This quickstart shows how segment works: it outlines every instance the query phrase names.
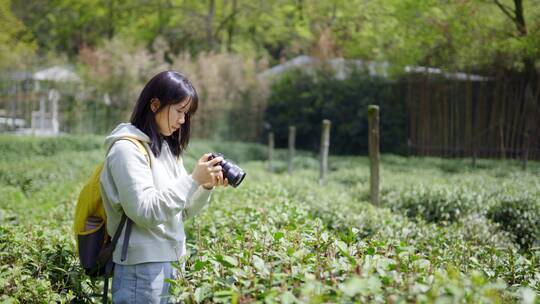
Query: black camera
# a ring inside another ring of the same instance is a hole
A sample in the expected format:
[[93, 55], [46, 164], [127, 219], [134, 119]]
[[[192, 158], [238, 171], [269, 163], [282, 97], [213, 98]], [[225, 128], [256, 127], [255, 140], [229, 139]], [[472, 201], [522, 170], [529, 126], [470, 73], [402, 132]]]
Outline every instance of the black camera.
[[[221, 165], [224, 178], [227, 178], [230, 185], [236, 188], [242, 182], [246, 175], [246, 173], [238, 166], [229, 160], [225, 159], [215, 165]], [[208, 159], [208, 161], [220, 156], [223, 157], [223, 154], [219, 153], [211, 153]]]

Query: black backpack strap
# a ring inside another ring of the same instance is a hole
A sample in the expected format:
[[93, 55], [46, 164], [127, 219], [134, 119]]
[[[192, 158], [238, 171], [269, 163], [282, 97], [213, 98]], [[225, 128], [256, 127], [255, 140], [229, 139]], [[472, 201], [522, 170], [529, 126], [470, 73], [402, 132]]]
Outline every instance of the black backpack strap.
[[[122, 262], [126, 260], [127, 255], [127, 251], [131, 233], [133, 222], [131, 219], [127, 218], [126, 228], [124, 238], [121, 255], [121, 260]], [[126, 217], [125, 213], [123, 216]]]
[[111, 244], [113, 252], [115, 248], [121, 233], [123, 227], [127, 219], [127, 217], [124, 213], [114, 235]]
[[123, 213], [122, 218], [114, 235], [111, 244], [112, 251], [113, 253], [115, 249], [122, 230], [122, 228], [126, 223], [126, 228], [123, 243], [121, 255], [121, 260], [122, 262], [126, 260], [127, 255], [127, 251], [131, 233], [133, 224], [133, 221], [127, 217], [125, 213]]
[[[124, 225], [126, 221], [131, 222], [124, 213], [117, 228], [110, 244], [106, 250], [107, 254], [103, 255], [102, 259], [104, 260], [101, 263], [105, 265], [105, 269], [103, 277], [104, 283], [104, 288], [102, 298], [102, 304], [108, 304], [108, 299], [109, 281], [110, 277], [113, 272], [114, 264], [112, 261], [112, 256], [121, 233]], [[131, 230], [131, 225], [127, 225], [126, 230], [126, 235], [128, 235], [127, 229]]]
[[104, 266], [104, 273], [103, 273], [106, 277], [112, 273], [112, 256], [114, 251], [123, 227], [128, 217], [124, 214], [122, 218], [110, 243], [105, 244], [105, 246], [101, 249], [97, 258], [96, 264], [90, 272], [100, 276], [100, 272]]
[[104, 290], [102, 298], [102, 302], [103, 304], [107, 304], [108, 302], [108, 298], [109, 280], [109, 276], [105, 275], [104, 278]]

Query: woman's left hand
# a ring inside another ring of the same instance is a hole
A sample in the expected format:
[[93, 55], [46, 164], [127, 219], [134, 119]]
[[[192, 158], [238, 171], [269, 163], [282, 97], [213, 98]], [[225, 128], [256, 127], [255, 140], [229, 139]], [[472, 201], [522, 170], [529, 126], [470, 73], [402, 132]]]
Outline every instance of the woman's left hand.
[[228, 185], [228, 180], [227, 178], [223, 178], [223, 172], [221, 171], [218, 172], [220, 173], [212, 173], [213, 177], [213, 182], [211, 183], [204, 184], [202, 185], [205, 189], [210, 190], [214, 188], [216, 186], [220, 186], [227, 187]]
[[211, 189], [216, 186], [228, 187], [228, 182], [227, 178], [224, 178], [222, 168], [218, 163], [224, 160], [221, 156], [213, 159], [212, 160], [208, 160], [211, 154], [207, 153], [200, 158], [195, 167], [193, 171], [192, 176], [197, 182], [206, 189]]

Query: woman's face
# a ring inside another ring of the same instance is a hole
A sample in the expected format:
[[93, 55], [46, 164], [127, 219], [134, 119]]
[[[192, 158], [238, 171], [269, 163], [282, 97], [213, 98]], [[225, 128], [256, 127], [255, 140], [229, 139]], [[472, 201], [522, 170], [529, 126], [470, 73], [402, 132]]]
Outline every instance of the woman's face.
[[170, 136], [174, 132], [179, 129], [185, 121], [185, 116], [188, 111], [190, 107], [190, 100], [185, 100], [179, 103], [167, 105], [160, 109], [159, 106], [159, 100], [154, 99], [151, 104], [152, 111], [157, 112], [155, 116], [156, 122], [158, 129], [159, 133], [165, 136]]

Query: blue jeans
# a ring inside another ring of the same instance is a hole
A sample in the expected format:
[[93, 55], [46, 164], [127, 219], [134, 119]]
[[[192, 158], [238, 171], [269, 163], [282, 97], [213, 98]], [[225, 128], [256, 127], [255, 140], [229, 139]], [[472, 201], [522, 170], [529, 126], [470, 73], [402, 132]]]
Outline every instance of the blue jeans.
[[141, 303], [169, 303], [169, 284], [164, 280], [168, 278], [175, 279], [178, 275], [178, 270], [171, 265], [171, 262], [151, 262], [132, 265], [125, 265], [115, 264], [112, 286], [112, 301], [119, 304], [124, 303], [136, 304]]

